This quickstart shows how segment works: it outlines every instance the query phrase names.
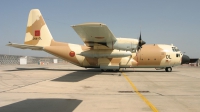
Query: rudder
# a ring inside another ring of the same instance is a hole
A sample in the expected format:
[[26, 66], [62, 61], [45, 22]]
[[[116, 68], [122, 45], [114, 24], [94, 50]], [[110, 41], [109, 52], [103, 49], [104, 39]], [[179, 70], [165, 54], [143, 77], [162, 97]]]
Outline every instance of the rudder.
[[39, 10], [37, 9], [32, 9], [29, 14], [27, 26], [26, 31], [24, 44], [30, 45], [41, 46], [50, 46], [51, 42], [53, 39], [53, 38], [43, 18]]

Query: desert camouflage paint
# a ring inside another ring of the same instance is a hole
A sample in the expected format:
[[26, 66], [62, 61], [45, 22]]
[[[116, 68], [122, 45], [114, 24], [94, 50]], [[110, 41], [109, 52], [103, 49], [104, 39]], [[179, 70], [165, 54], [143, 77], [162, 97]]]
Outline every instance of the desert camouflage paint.
[[[151, 67], [153, 68], [170, 67], [182, 64], [181, 63], [181, 59], [182, 55], [181, 52], [176, 52], [172, 51], [172, 47], [176, 47], [172, 45], [151, 44], [147, 44], [142, 46], [142, 47], [139, 51], [135, 52], [133, 52], [130, 56], [122, 57], [114, 57], [116, 58], [108, 57], [98, 57], [94, 58], [82, 56], [79, 54], [85, 51], [98, 50], [102, 50], [102, 48], [105, 52], [109, 52], [113, 50], [111, 47], [102, 45], [97, 42], [98, 43], [93, 43], [91, 48], [88, 44], [92, 45], [88, 42], [91, 41], [91, 37], [90, 40], [84, 40], [86, 38], [84, 33], [83, 39], [87, 45], [89, 46], [84, 46], [73, 44], [60, 42], [56, 42], [53, 38], [40, 12], [38, 9], [32, 9], [29, 14], [24, 44], [28, 46], [38, 46], [43, 47], [43, 50], [51, 54], [61, 58], [69, 62], [78, 66], [84, 67], [101, 68], [106, 68], [113, 67], [113, 69], [135, 67]], [[95, 36], [95, 39], [100, 40], [105, 38], [102, 36]], [[96, 25], [98, 23], [93, 23], [92, 25]], [[134, 44], [138, 42], [133, 40]], [[106, 28], [108, 27], [104, 25], [105, 29]], [[177, 57], [177, 55], [178, 54], [181, 56]], [[126, 40], [124, 39], [120, 39], [124, 41]], [[91, 23], [87, 23], [90, 25], [92, 24]], [[88, 24], [83, 24], [83, 25], [87, 25]], [[109, 29], [109, 33], [111, 33], [110, 31]], [[112, 38], [114, 38], [112, 34]], [[95, 54], [91, 54], [89, 55], [93, 55]], [[117, 52], [119, 51], [114, 51]]]

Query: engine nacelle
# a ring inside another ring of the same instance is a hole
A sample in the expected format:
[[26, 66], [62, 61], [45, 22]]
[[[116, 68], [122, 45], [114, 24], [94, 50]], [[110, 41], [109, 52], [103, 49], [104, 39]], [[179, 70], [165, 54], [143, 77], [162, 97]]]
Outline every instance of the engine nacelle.
[[112, 42], [108, 43], [107, 42], [107, 46], [110, 48], [121, 50], [132, 51], [137, 49], [138, 41], [138, 39], [124, 38], [117, 38], [117, 41], [115, 42], [110, 43]]

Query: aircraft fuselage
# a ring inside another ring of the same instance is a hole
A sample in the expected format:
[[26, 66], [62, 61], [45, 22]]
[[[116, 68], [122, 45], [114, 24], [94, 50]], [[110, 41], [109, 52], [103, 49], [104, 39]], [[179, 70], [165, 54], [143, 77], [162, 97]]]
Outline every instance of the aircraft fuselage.
[[[73, 44], [65, 43], [61, 42], [57, 42], [53, 40], [52, 39], [51, 45], [46, 47], [44, 47], [44, 52], [45, 51], [53, 55], [57, 56], [78, 66], [84, 67], [87, 68], [100, 68], [104, 66], [109, 68], [109, 65], [112, 69], [112, 67], [125, 68], [131, 68], [131, 67], [135, 68], [139, 67], [140, 68], [142, 67], [147, 68], [145, 67], [154, 68], [160, 68], [176, 66], [181, 64], [182, 55], [180, 51], [173, 51], [172, 47], [176, 47], [171, 45], [155, 44], [149, 44], [143, 45], [141, 49], [130, 56], [122, 57], [113, 57], [115, 58], [109, 57], [112, 55], [106, 56], [96, 57], [92, 58], [92, 54], [93, 55], [95, 56], [99, 52], [101, 52], [101, 50], [96, 50], [94, 49], [95, 52], [91, 52], [87, 55], [91, 55], [91, 56], [85, 57], [86, 56], [81, 56], [80, 53], [85, 52], [86, 55], [88, 53], [85, 51], [90, 51], [94, 50], [89, 47]], [[108, 53], [112, 54], [114, 52], [109, 52], [114, 50], [110, 49], [103, 49], [104, 53], [108, 52]], [[128, 51], [124, 51], [120, 54], [123, 56], [124, 52], [130, 52]], [[118, 53], [119, 54], [121, 53], [120, 49]]]
[[100, 23], [85, 23], [71, 26], [75, 31], [81, 38], [85, 45], [79, 45], [61, 42], [56, 42], [53, 38], [42, 16], [42, 15], [38, 9], [32, 9], [29, 14], [25, 37], [24, 44], [9, 43], [8, 46], [10, 46], [22, 49], [42, 50], [47, 52], [53, 55], [61, 58], [75, 65], [87, 68], [99, 68], [104, 71], [112, 69], [113, 71], [117, 71], [121, 68], [147, 68], [145, 67], [154, 68], [164, 68], [168, 72], [172, 71], [172, 67], [189, 62], [189, 57], [181, 53], [178, 48], [172, 45], [156, 44], [145, 44], [147, 43], [141, 39], [141, 32], [138, 39], [128, 38], [116, 38], [106, 24]]

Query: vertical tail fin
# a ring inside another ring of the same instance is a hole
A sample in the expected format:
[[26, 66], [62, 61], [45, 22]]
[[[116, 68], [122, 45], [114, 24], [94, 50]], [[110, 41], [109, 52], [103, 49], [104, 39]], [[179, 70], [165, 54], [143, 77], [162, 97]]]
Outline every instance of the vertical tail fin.
[[41, 46], [50, 46], [51, 42], [53, 39], [53, 38], [43, 18], [39, 10], [37, 9], [32, 9], [29, 14], [27, 26], [25, 38], [24, 44], [30, 45]]

